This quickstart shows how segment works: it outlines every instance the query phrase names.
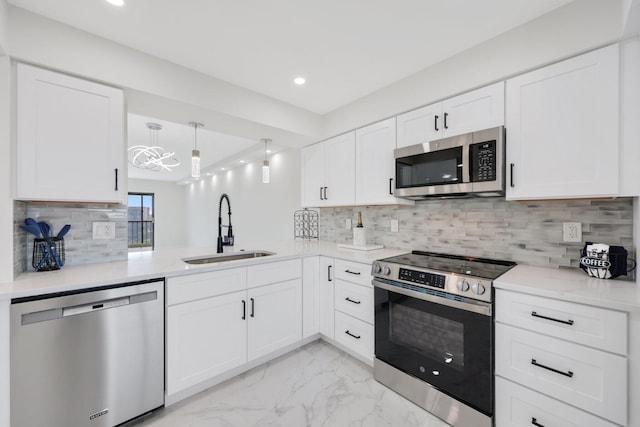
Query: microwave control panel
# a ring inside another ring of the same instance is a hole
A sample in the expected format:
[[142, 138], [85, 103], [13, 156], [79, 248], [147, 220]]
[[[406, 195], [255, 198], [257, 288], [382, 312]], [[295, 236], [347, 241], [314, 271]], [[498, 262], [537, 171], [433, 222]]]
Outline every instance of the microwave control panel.
[[470, 144], [469, 148], [470, 164], [470, 181], [475, 182], [496, 181], [496, 140], [478, 143]]

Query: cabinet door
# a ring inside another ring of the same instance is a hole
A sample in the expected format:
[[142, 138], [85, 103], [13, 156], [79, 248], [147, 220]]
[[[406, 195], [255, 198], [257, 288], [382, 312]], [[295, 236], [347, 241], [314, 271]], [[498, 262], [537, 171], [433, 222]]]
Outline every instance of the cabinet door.
[[301, 153], [302, 171], [302, 206], [321, 206], [323, 197], [322, 193], [324, 185], [325, 173], [325, 165], [324, 161], [325, 157], [324, 146], [320, 143], [303, 148]]
[[301, 340], [302, 334], [302, 321], [301, 278], [280, 283], [252, 289], [248, 291], [248, 359], [252, 360], [265, 355]]
[[319, 264], [319, 327], [321, 333], [330, 339], [334, 339], [334, 281], [335, 277], [334, 262], [333, 258], [324, 257], [320, 257]]
[[614, 196], [618, 194], [619, 174], [619, 106], [618, 45], [613, 45], [507, 80], [506, 112], [507, 144], [507, 167], [513, 169], [507, 185], [507, 199], [572, 198]]
[[18, 199], [105, 202], [125, 203], [127, 171], [125, 167], [124, 111], [123, 94], [121, 90], [92, 82], [22, 64], [17, 64], [17, 134], [16, 195]]
[[326, 152], [325, 162], [326, 166], [325, 173], [325, 180], [324, 203], [330, 206], [347, 205], [353, 205], [355, 200], [355, 132], [351, 132], [331, 139], [324, 142]]
[[303, 327], [302, 336], [303, 339], [311, 336], [319, 332], [319, 323], [320, 319], [319, 312], [319, 291], [320, 271], [319, 256], [309, 257], [303, 259], [302, 296], [302, 323]]
[[406, 113], [401, 115], [397, 116], [397, 148], [428, 142], [442, 137], [443, 122], [442, 109], [442, 103], [438, 102]]
[[395, 175], [395, 165], [393, 153], [396, 145], [396, 126], [395, 117], [375, 124], [356, 130], [356, 204], [360, 205], [369, 204], [392, 204], [396, 202], [393, 192], [393, 182]]
[[495, 84], [472, 91], [449, 99], [442, 102], [443, 118], [442, 124], [443, 130], [443, 137], [447, 137], [494, 127], [504, 125], [505, 113], [504, 82], [500, 82]]
[[234, 293], [172, 306], [168, 308], [166, 321], [167, 335], [166, 349], [167, 355], [167, 394], [170, 395], [223, 373], [246, 362], [247, 352], [247, 315], [245, 311], [246, 293], [242, 291]]
[[599, 416], [622, 425], [626, 425], [627, 415], [627, 402], [626, 398], [628, 371], [626, 358], [525, 330], [497, 323], [495, 330], [496, 339], [495, 350], [495, 374]]

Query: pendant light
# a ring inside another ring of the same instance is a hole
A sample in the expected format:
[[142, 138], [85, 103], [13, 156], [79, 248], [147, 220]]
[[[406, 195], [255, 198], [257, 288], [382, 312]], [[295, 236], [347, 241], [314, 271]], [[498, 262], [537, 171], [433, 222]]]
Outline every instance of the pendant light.
[[175, 158], [175, 152], [169, 152], [164, 150], [158, 143], [158, 133], [162, 128], [161, 124], [153, 123], [145, 123], [149, 131], [149, 145], [136, 145], [128, 148], [128, 160], [135, 168], [144, 169], [156, 172], [164, 171], [171, 172], [173, 167], [180, 165], [179, 160]]
[[195, 141], [194, 148], [192, 151], [191, 175], [194, 178], [200, 178], [200, 152], [197, 148], [197, 131], [198, 127], [203, 127], [204, 125], [200, 123], [194, 122], [190, 122], [189, 125], [194, 127], [194, 137]]
[[269, 161], [267, 157], [267, 144], [272, 141], [271, 140], [266, 138], [261, 140], [264, 142], [265, 150], [265, 157], [263, 162], [262, 175], [262, 182], [266, 184], [270, 183], [270, 168]]

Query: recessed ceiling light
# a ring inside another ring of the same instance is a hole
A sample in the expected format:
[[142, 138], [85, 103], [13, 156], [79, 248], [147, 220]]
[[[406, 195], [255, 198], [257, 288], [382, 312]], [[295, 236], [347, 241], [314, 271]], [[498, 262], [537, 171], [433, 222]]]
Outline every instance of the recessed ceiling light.
[[240, 164], [241, 163], [243, 164], [247, 162], [244, 160], [240, 160]]
[[306, 83], [306, 79], [303, 77], [297, 77], [294, 79], [294, 83], [297, 85], [304, 85]]
[[227, 169], [225, 167], [221, 167], [221, 171], [222, 169], [223, 171]]
[[124, 0], [105, 0], [109, 3], [113, 5], [121, 7], [124, 6]]
[[267, 148], [266, 153], [271, 153], [272, 151], [268, 149]]

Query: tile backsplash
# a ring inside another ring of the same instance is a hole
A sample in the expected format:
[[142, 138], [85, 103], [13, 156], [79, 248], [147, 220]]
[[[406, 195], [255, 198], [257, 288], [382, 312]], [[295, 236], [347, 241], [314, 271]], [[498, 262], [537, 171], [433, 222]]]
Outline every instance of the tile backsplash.
[[[49, 223], [54, 234], [58, 232], [65, 224], [70, 224], [71, 228], [68, 234], [64, 237], [65, 249], [65, 265], [73, 265], [88, 264], [112, 261], [126, 260], [128, 255], [127, 205], [113, 204], [79, 203], [45, 202], [27, 202], [15, 201], [14, 206], [14, 276], [32, 269], [32, 254], [33, 236], [21, 230], [18, 226], [24, 223], [24, 219], [28, 217]], [[114, 222], [116, 226], [115, 239], [109, 240], [93, 240], [92, 235], [94, 221], [105, 221]]]
[[[412, 206], [376, 206], [320, 209], [320, 239], [342, 243], [352, 243], [352, 231], [345, 228], [345, 219], [350, 218], [355, 222], [357, 212], [361, 210], [367, 234], [367, 243], [412, 250], [421, 250], [511, 260], [523, 264], [550, 267], [578, 267], [580, 250], [584, 243], [567, 243], [562, 241], [563, 222], [582, 222], [582, 240], [623, 246], [630, 252], [629, 257], [633, 259], [633, 212], [632, 199], [553, 201], [520, 202], [508, 201], [502, 198], [480, 199], [448, 199], [419, 202]], [[393, 218], [399, 220], [399, 232], [390, 232], [390, 222]]]

